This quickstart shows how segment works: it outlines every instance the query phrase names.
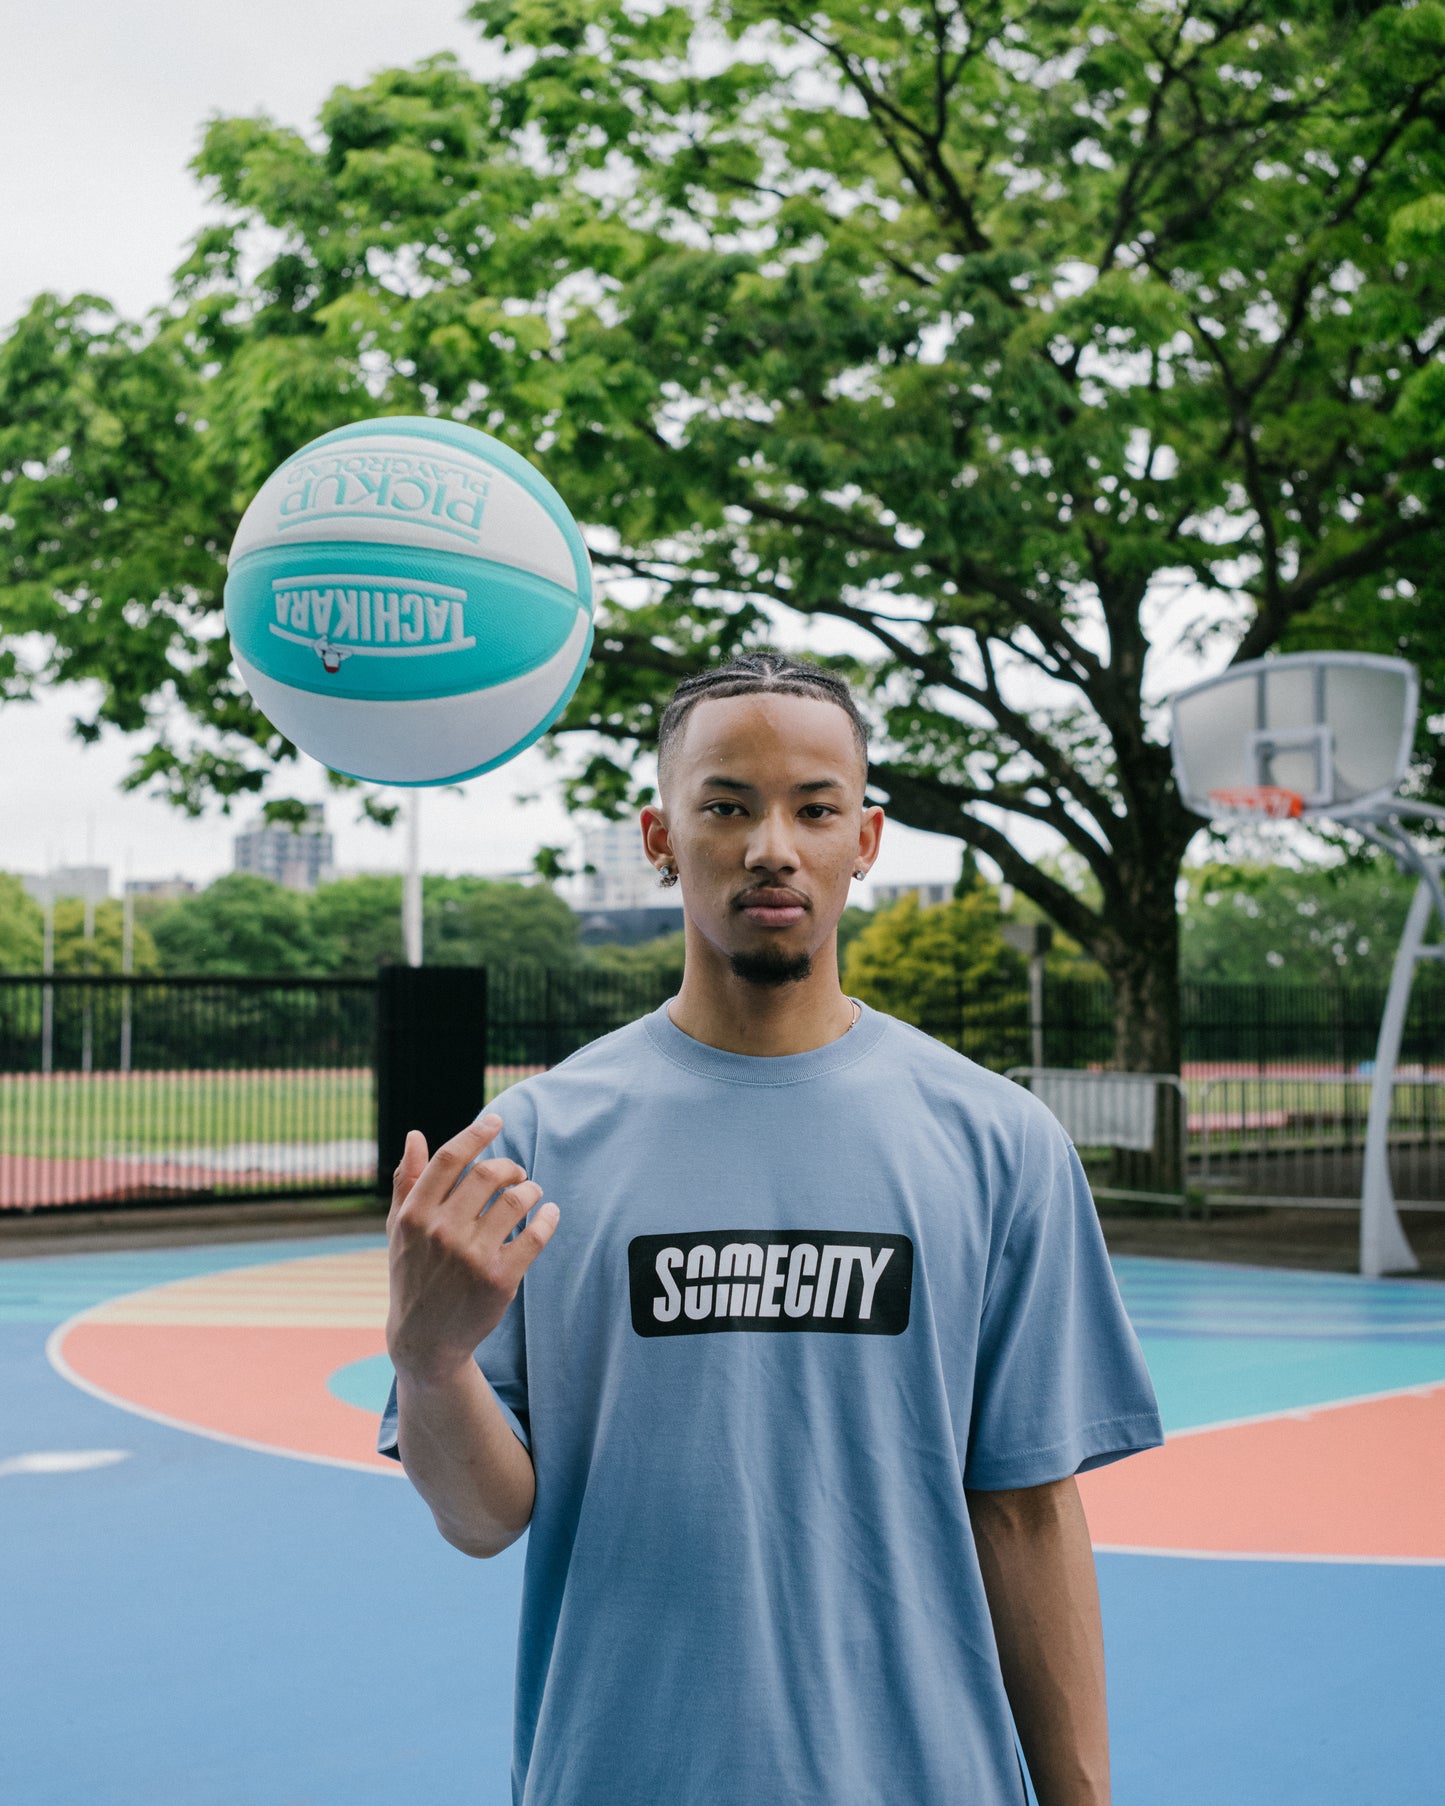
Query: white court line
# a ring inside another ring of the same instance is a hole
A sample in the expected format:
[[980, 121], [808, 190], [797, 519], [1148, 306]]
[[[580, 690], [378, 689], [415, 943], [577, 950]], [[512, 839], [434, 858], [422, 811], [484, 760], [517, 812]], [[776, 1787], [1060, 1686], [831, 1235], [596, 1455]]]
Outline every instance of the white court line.
[[1095, 1553], [1206, 1561], [1257, 1562], [1339, 1565], [1378, 1565], [1408, 1567], [1430, 1566], [1445, 1567], [1445, 1557], [1420, 1557], [1338, 1554], [1189, 1549], [1155, 1546], [1120, 1545], [1097, 1543], [1092, 1545]]
[[1445, 1379], [1383, 1390], [1378, 1392], [1325, 1401], [1315, 1405], [1297, 1407], [1197, 1425], [1166, 1433], [1166, 1442], [1217, 1431], [1264, 1423], [1288, 1420], [1306, 1421], [1323, 1412], [1402, 1397], [1425, 1397], [1445, 1388]]
[[[1445, 1567], [1445, 1557], [1379, 1556], [1375, 1555], [1190, 1549], [1151, 1545], [1094, 1544], [1095, 1553], [1211, 1561], [1256, 1561], [1344, 1565], [1431, 1566]], [[1166, 1433], [1166, 1442], [1213, 1431], [1286, 1420], [1306, 1421], [1320, 1412], [1400, 1397], [1425, 1396], [1445, 1389], [1445, 1381], [1407, 1386], [1311, 1406], [1218, 1422]]]
[[120, 1449], [93, 1449], [89, 1450], [63, 1450], [33, 1451], [0, 1460], [0, 1477], [37, 1474], [50, 1475], [90, 1471], [111, 1466], [130, 1458], [131, 1451]]

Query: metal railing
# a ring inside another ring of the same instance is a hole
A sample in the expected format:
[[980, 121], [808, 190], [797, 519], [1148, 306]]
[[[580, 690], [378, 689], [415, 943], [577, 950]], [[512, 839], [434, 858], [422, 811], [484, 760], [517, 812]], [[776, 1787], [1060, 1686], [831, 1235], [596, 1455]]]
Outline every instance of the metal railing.
[[[1360, 1206], [1372, 1076], [1353, 1072], [1214, 1078], [1196, 1089], [1189, 1121], [1192, 1147], [1196, 1150], [1196, 1181], [1207, 1212], [1211, 1205], [1290, 1205], [1320, 1207]], [[1387, 1155], [1396, 1203], [1413, 1208], [1445, 1208], [1445, 1075], [1398, 1071], [1391, 1092]]]
[[1026, 1086], [1049, 1107], [1074, 1142], [1096, 1199], [1177, 1206], [1186, 1218], [1189, 1213], [1186, 1090], [1178, 1075], [1021, 1066], [1012, 1068], [1005, 1075]]

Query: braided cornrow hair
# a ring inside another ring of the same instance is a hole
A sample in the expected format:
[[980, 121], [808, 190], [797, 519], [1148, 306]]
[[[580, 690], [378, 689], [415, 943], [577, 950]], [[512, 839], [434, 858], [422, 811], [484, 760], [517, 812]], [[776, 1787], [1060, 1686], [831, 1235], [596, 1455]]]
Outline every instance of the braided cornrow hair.
[[670, 748], [693, 708], [701, 701], [757, 693], [775, 693], [804, 696], [829, 701], [841, 708], [849, 719], [865, 770], [868, 762], [868, 728], [846, 681], [812, 664], [771, 653], [743, 653], [727, 663], [681, 681], [662, 715], [658, 733], [659, 786]]

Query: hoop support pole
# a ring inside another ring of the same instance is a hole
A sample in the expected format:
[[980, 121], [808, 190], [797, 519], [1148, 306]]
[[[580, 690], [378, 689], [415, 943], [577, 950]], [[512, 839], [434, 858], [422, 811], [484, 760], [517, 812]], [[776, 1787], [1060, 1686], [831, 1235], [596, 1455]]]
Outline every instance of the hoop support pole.
[[1439, 913], [1445, 922], [1445, 902], [1441, 892], [1439, 860], [1428, 858], [1396, 822], [1384, 821], [1369, 827], [1354, 823], [1364, 836], [1391, 853], [1402, 867], [1414, 870], [1418, 881], [1395, 958], [1379, 1032], [1371, 1089], [1364, 1158], [1360, 1231], [1360, 1273], [1370, 1277], [1418, 1271], [1419, 1263], [1404, 1233], [1395, 1202], [1388, 1161], [1388, 1135], [1395, 1074], [1416, 966], [1422, 957], [1429, 957], [1424, 938], [1432, 914]]

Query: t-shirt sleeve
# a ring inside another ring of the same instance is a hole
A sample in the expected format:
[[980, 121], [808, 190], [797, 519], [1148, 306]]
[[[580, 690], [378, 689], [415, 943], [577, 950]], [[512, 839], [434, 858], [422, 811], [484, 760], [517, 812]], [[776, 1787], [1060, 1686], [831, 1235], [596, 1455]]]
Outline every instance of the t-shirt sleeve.
[[1162, 1443], [1163, 1435], [1155, 1394], [1139, 1342], [1123, 1308], [1089, 1188], [1073, 1144], [1055, 1123], [1034, 1117], [1028, 1124], [1021, 1183], [983, 1305], [963, 1480], [970, 1490], [1004, 1490], [1050, 1483]]
[[[485, 1376], [506, 1420], [525, 1448], [531, 1447], [527, 1398], [524, 1281], [500, 1321], [475, 1351], [475, 1360]], [[378, 1453], [399, 1460], [397, 1387], [394, 1377], [378, 1434]], [[479, 1158], [513, 1158], [527, 1168], [528, 1160], [516, 1151], [516, 1140], [504, 1129]]]

